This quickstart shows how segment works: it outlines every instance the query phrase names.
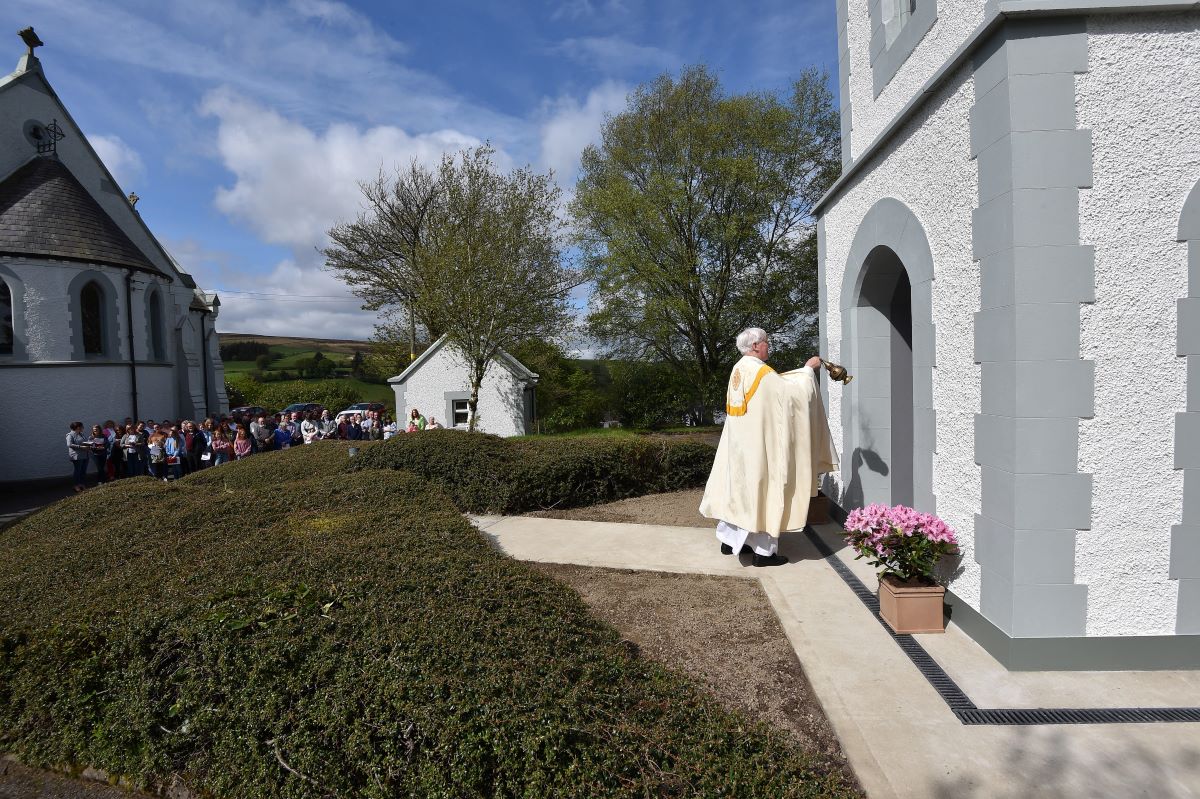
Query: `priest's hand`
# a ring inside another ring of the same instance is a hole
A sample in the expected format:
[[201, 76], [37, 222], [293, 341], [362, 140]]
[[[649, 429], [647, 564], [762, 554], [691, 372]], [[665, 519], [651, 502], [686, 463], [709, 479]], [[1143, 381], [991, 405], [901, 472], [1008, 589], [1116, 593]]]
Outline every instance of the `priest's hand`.
[[817, 356], [812, 356], [805, 364], [805, 366], [814, 369], [818, 369], [821, 365], [821, 359]]

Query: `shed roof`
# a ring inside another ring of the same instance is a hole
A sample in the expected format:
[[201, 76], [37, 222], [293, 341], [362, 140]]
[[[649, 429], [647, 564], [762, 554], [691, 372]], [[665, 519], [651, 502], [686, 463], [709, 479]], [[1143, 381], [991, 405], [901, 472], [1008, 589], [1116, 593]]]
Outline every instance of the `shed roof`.
[[[414, 374], [438, 351], [448, 342], [448, 335], [443, 335], [432, 344], [405, 369], [400, 375], [388, 379], [388, 384], [400, 384], [405, 382]], [[536, 383], [539, 377], [513, 356], [501, 349], [496, 360], [504, 366], [516, 377], [520, 380], [527, 383]]]
[[65, 260], [130, 268], [172, 280], [149, 260], [58, 158], [51, 156], [36, 156], [0, 183], [0, 254]]

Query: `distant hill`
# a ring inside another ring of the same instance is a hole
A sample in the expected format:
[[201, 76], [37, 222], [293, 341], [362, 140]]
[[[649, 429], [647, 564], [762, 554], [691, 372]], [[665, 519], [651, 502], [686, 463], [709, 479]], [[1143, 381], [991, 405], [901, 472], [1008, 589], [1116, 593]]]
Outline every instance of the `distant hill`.
[[369, 353], [370, 343], [365, 341], [334, 339], [322, 339], [239, 333], [218, 333], [220, 345], [249, 341], [261, 342], [269, 346], [289, 347], [298, 350], [320, 350], [327, 353], [335, 352], [351, 355], [356, 351], [361, 351], [365, 355]]

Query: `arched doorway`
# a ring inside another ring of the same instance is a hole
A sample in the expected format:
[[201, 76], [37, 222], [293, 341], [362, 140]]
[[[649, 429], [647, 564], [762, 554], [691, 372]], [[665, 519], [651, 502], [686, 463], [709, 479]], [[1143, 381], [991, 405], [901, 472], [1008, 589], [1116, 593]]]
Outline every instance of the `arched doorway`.
[[863, 278], [857, 304], [859, 309], [858, 368], [861, 396], [881, 400], [861, 404], [859, 424], [863, 443], [871, 442], [874, 452], [863, 450], [860, 454], [869, 470], [875, 457], [879, 459], [872, 470], [882, 478], [874, 500], [909, 505], [913, 504], [913, 382], [911, 282], [900, 258], [888, 247], [880, 246], [871, 251], [863, 268]]
[[841, 355], [856, 378], [842, 393], [842, 506], [848, 509], [875, 502], [909, 505], [928, 512], [936, 512], [933, 488], [933, 457], [937, 432], [933, 407], [934, 329], [932, 314], [933, 259], [922, 226], [906, 205], [887, 197], [875, 204], [864, 218], [852, 244], [841, 291], [842, 337]]

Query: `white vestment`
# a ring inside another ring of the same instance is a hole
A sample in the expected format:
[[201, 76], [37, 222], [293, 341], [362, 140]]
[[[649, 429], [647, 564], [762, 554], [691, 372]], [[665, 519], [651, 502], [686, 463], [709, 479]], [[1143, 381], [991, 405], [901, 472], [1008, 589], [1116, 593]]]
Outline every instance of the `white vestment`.
[[718, 526], [717, 537], [737, 552], [745, 542], [761, 555], [775, 554], [781, 531], [802, 529], [806, 523], [810, 498], [816, 495], [818, 474], [835, 470], [838, 464], [814, 371], [806, 366], [780, 376], [754, 356], [745, 356], [733, 367], [727, 387], [727, 417], [699, 511], [702, 515], [725, 523]]

